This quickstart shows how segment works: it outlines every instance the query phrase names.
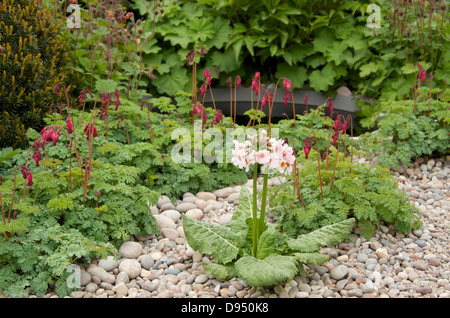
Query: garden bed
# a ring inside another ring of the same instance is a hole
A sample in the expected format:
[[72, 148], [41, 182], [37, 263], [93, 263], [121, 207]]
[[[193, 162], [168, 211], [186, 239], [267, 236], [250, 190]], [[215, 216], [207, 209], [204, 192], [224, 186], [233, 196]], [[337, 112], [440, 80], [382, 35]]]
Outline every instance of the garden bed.
[[[345, 298], [349, 297], [390, 298], [450, 298], [449, 286], [450, 272], [448, 266], [450, 258], [448, 251], [449, 205], [450, 156], [432, 159], [420, 158], [392, 175], [398, 180], [399, 188], [409, 194], [410, 200], [419, 210], [423, 226], [407, 235], [397, 232], [393, 226], [382, 226], [369, 241], [361, 235], [356, 227], [351, 234], [352, 241], [344, 242], [332, 247], [321, 248], [320, 252], [330, 256], [331, 260], [321, 265], [307, 266], [307, 277], [296, 276], [293, 280], [271, 287], [250, 287], [241, 279], [221, 280], [205, 272], [203, 265], [213, 259], [190, 248], [185, 239], [182, 224], [184, 214], [212, 223], [227, 224], [236, 207], [241, 186], [247, 186], [251, 191], [251, 181], [244, 185], [231, 186], [211, 193], [186, 193], [181, 200], [172, 202], [166, 197], [162, 197], [156, 206], [151, 207], [162, 233], [159, 237], [154, 235], [131, 240], [123, 244], [119, 252], [122, 256], [116, 262], [112, 258], [96, 261], [88, 267], [79, 264], [83, 269], [81, 290], [70, 293], [71, 298], [281, 298]], [[57, 298], [57, 294], [50, 290], [43, 298]], [[277, 177], [269, 180], [269, 185], [280, 183]], [[359, 161], [370, 165], [371, 160], [362, 157]]]

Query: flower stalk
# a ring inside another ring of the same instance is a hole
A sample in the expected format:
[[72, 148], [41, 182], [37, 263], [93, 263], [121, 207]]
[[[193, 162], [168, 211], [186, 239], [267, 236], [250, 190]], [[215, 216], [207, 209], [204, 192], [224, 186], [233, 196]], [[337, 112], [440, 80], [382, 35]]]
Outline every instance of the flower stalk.
[[[241, 169], [245, 168], [246, 171], [249, 171], [251, 165], [253, 165], [253, 190], [252, 213], [252, 247], [253, 257], [257, 252], [258, 241], [260, 236], [265, 231], [265, 217], [267, 198], [268, 174], [274, 171], [284, 174], [288, 174], [292, 172], [295, 158], [293, 149], [281, 140], [277, 140], [274, 138], [267, 137], [267, 130], [262, 130], [258, 140], [258, 135], [251, 136], [247, 136], [247, 139], [243, 144], [234, 139], [235, 149], [231, 152], [233, 153], [232, 162]], [[260, 214], [258, 219], [258, 205], [257, 185], [258, 169], [260, 165], [263, 175], [263, 184]]]

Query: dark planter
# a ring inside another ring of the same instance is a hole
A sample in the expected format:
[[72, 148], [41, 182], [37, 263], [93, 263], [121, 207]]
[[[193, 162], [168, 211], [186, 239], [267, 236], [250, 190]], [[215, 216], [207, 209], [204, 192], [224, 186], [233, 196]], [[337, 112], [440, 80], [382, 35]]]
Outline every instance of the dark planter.
[[[338, 113], [346, 116], [351, 114], [354, 120], [356, 118], [355, 111], [361, 109], [356, 106], [356, 102], [359, 97], [355, 98], [347, 88], [339, 88], [336, 95], [333, 99], [334, 109], [333, 113]], [[306, 106], [304, 102], [305, 94], [308, 93], [308, 108], [314, 108], [324, 104], [327, 98], [320, 93], [312, 90], [304, 89], [299, 90], [294, 90], [293, 93], [295, 104], [295, 110], [296, 114], [301, 114], [306, 110]], [[257, 101], [257, 97], [250, 87], [240, 87], [236, 89], [236, 116], [243, 116], [245, 112], [251, 109], [251, 97], [253, 92], [253, 105], [256, 106]], [[289, 118], [293, 118], [293, 112], [292, 101], [288, 102], [284, 107], [284, 87], [279, 87], [274, 98], [274, 106], [272, 112], [272, 119], [277, 118], [285, 118], [285, 113]], [[230, 88], [212, 88], [214, 101], [216, 108], [221, 109], [224, 115], [229, 116], [230, 112]], [[205, 106], [209, 107], [213, 107], [213, 100], [208, 89], [205, 99]], [[267, 106], [264, 110], [267, 117], [270, 114]], [[233, 108], [234, 110], [234, 88], [233, 90]], [[328, 113], [328, 107], [324, 110]], [[264, 92], [264, 87], [261, 91]]]

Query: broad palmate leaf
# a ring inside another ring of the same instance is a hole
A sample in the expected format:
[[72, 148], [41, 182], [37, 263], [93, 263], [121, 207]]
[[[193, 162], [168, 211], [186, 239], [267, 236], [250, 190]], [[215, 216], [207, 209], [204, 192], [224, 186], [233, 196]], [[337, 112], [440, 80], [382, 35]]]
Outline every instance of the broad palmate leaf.
[[219, 262], [223, 264], [229, 263], [236, 258], [239, 252], [239, 243], [241, 240], [241, 236], [231, 231], [226, 227], [196, 220], [184, 215], [183, 218], [183, 227], [188, 244], [194, 249], [202, 253], [211, 255]]
[[293, 256], [271, 255], [263, 259], [258, 259], [251, 256], [246, 256], [239, 259], [235, 264], [235, 269], [238, 275], [243, 279], [251, 286], [271, 286], [279, 284], [281, 282], [291, 280], [299, 271], [297, 259]]
[[354, 218], [350, 218], [331, 225], [325, 226], [309, 233], [299, 236], [295, 239], [289, 239], [288, 244], [289, 248], [295, 251], [304, 252], [316, 252], [320, 247], [334, 245], [339, 243], [347, 238], [354, 224], [355, 220]]

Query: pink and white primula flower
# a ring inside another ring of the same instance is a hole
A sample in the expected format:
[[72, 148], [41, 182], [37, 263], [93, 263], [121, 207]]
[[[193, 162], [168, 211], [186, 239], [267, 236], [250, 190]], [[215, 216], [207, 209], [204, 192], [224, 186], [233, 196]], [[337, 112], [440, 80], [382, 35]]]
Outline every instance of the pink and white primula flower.
[[281, 139], [271, 138], [267, 137], [267, 133], [264, 129], [260, 135], [248, 136], [245, 142], [241, 143], [234, 139], [235, 148], [232, 152], [232, 163], [241, 169], [245, 168], [245, 171], [249, 172], [250, 165], [255, 164], [259, 164], [266, 168], [272, 169], [283, 174], [288, 174], [292, 172], [295, 157], [293, 149]]

